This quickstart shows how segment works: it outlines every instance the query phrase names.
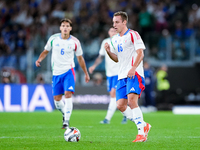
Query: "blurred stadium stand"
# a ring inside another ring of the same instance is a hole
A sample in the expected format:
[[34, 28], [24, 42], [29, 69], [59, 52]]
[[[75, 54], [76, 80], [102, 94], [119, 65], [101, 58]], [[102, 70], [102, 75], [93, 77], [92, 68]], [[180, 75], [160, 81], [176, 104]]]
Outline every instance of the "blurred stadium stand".
[[[128, 27], [137, 31], [141, 34], [146, 46], [145, 55], [145, 59], [155, 70], [163, 64], [166, 64], [169, 68], [169, 81], [171, 85], [168, 103], [170, 107], [162, 106], [166, 109], [171, 109], [171, 104], [200, 104], [200, 97], [199, 99], [200, 92], [200, 33], [200, 1], [192, 0], [188, 1], [184, 0], [122, 0], [118, 1], [112, 0], [58, 0], [4, 0], [0, 2], [0, 27], [1, 31], [0, 40], [0, 70], [7, 68], [17, 70], [26, 77], [27, 83], [37, 83], [36, 80], [38, 73], [43, 76], [45, 83], [51, 84], [51, 77], [50, 54], [42, 63], [41, 69], [35, 66], [35, 61], [43, 49], [48, 38], [53, 34], [59, 32], [59, 23], [60, 19], [66, 17], [72, 20], [73, 24], [73, 29], [72, 34], [80, 40], [84, 53], [84, 57], [86, 61], [87, 67], [91, 66], [98, 54], [101, 41], [108, 36], [107, 31], [112, 24], [112, 17], [114, 13], [119, 10], [127, 11], [129, 18]], [[81, 70], [76, 60], [76, 70], [77, 86], [93, 86], [92, 82], [88, 85], [84, 83]], [[103, 73], [105, 80], [104, 66], [103, 62], [95, 71]], [[22, 83], [18, 80], [15, 80], [14, 83]]]

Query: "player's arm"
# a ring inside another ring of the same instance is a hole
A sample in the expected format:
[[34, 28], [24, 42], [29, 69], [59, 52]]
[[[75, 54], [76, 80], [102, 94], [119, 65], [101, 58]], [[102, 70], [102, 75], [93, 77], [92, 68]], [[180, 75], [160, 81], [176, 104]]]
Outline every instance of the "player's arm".
[[106, 51], [109, 56], [113, 61], [118, 62], [118, 58], [116, 54], [112, 53], [110, 50], [110, 45], [107, 43], [105, 43], [104, 47]]
[[77, 57], [78, 62], [85, 74], [85, 82], [88, 83], [90, 79], [89, 74], [88, 74], [86, 66], [85, 61], [82, 55], [78, 56]]
[[139, 65], [143, 59], [144, 58], [144, 54], [143, 49], [140, 49], [136, 50], [137, 55], [135, 59], [135, 61], [132, 67], [128, 73], [127, 77], [133, 78], [132, 77], [134, 78], [135, 74], [135, 71], [136, 69]]
[[38, 59], [38, 61], [37, 59], [35, 63], [37, 67], [40, 67], [40, 64], [45, 57], [46, 59], [46, 57], [49, 52], [50, 51], [44, 50], [40, 55]]
[[89, 66], [89, 72], [92, 74], [95, 69], [102, 61], [104, 57], [103, 55], [99, 55], [96, 59], [94, 63], [90, 68]]
[[136, 69], [139, 65], [143, 59], [144, 58], [144, 54], [143, 49], [138, 49], [137, 51], [136, 49], [137, 56], [135, 61], [133, 65], [134, 68]]

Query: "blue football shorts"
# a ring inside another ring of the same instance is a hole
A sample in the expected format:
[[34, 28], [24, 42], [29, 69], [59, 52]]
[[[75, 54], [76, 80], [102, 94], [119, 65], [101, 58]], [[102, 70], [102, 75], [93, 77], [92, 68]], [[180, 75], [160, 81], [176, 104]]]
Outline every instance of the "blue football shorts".
[[129, 78], [120, 79], [117, 84], [116, 95], [116, 100], [123, 99], [127, 99], [127, 95], [131, 93], [134, 93], [139, 95], [139, 99], [142, 92], [145, 88], [145, 81], [143, 77], [141, 77], [136, 71], [135, 76], [135, 77], [131, 79]]
[[53, 76], [52, 79], [52, 84], [53, 96], [64, 94], [65, 91], [71, 91], [73, 94], [75, 91], [75, 72], [74, 68], [73, 68], [69, 70], [65, 73], [57, 76]]
[[110, 92], [112, 88], [116, 89], [118, 80], [118, 76], [117, 75], [115, 76], [107, 77], [107, 91]]

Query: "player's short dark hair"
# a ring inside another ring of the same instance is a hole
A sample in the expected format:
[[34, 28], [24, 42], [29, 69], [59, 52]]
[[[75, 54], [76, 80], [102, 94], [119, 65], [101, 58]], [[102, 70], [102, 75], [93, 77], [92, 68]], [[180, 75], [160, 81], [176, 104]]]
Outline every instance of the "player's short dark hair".
[[61, 24], [64, 22], [68, 22], [72, 28], [72, 21], [69, 19], [65, 18], [61, 20], [60, 23]]
[[121, 16], [122, 20], [122, 23], [125, 19], [128, 23], [128, 17], [127, 13], [122, 11], [117, 11], [119, 12], [114, 13], [114, 16]]

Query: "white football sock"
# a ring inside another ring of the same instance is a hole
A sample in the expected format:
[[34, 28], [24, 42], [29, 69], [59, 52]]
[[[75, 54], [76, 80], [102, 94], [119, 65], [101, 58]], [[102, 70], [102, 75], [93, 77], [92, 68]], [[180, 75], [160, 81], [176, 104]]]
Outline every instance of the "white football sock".
[[144, 127], [146, 123], [145, 123], [143, 119], [143, 115], [141, 109], [139, 107], [132, 109], [132, 110], [134, 121], [138, 129], [138, 134], [142, 135], [146, 135], [144, 133]]
[[128, 119], [134, 122], [133, 118], [133, 114], [131, 109], [128, 105], [126, 109], [124, 112], [121, 113], [128, 118], [126, 119]]
[[58, 109], [63, 115], [64, 113], [64, 102], [62, 100], [58, 101], [54, 100], [54, 102], [56, 109]]
[[117, 107], [116, 98], [110, 98], [110, 102], [108, 107], [107, 114], [105, 118], [110, 121], [113, 115], [116, 110]]
[[70, 98], [65, 98], [64, 113], [65, 111], [64, 119], [65, 121], [69, 121], [70, 119], [70, 117], [72, 113], [73, 106], [72, 101], [72, 97]]

